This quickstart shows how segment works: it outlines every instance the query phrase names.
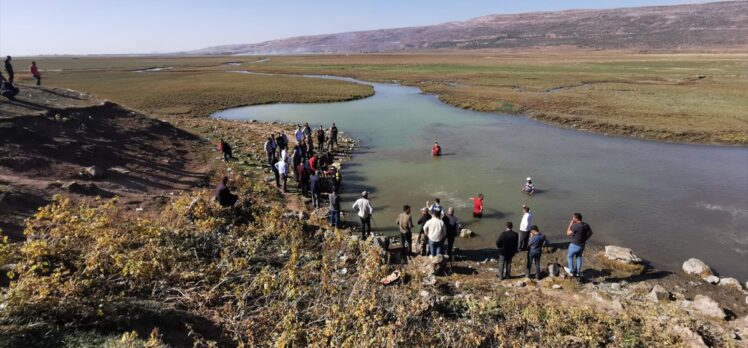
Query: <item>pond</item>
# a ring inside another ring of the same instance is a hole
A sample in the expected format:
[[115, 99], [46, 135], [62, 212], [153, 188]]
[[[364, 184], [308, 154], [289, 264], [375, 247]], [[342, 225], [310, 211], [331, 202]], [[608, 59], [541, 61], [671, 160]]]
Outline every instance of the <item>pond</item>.
[[[263, 121], [308, 122], [314, 127], [334, 123], [347, 134], [362, 141], [362, 148], [344, 167], [344, 209], [348, 210], [362, 190], [369, 190], [374, 208], [374, 232], [396, 235], [395, 218], [405, 203], [414, 207], [414, 221], [427, 200], [439, 197], [445, 207], [454, 207], [464, 227], [472, 229], [479, 237], [471, 239], [458, 239], [456, 247], [463, 249], [491, 248], [505, 221], [511, 221], [518, 227], [522, 214], [521, 206], [526, 203], [533, 211], [534, 221], [551, 241], [566, 241], [565, 232], [571, 212], [580, 212], [595, 232], [593, 242], [600, 245], [613, 244], [630, 247], [641, 257], [664, 269], [679, 270], [682, 262], [691, 257], [702, 259], [723, 275], [748, 280], [748, 161], [748, 148], [676, 144], [600, 135], [555, 127], [523, 117], [463, 110], [441, 103], [436, 96], [424, 94], [417, 88], [388, 84], [367, 83], [375, 87], [375, 96], [357, 101], [325, 104], [276, 104], [236, 108], [216, 113], [214, 117], [239, 120], [254, 119]], [[470, 196], [485, 194], [485, 218], [473, 219]], [[531, 177], [540, 191], [531, 198], [520, 191], [526, 177]], [[430, 157], [430, 147], [438, 140], [445, 154], [439, 158]]]

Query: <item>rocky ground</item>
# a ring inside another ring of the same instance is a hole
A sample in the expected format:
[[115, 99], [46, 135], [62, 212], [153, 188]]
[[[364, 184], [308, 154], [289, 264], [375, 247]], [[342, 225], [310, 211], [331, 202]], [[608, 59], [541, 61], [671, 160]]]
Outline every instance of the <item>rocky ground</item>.
[[54, 194], [60, 193], [86, 199], [120, 197], [123, 204], [133, 211], [151, 211], [148, 206], [161, 207], [176, 192], [206, 185], [210, 172], [204, 149], [212, 146], [203, 139], [165, 122], [150, 118], [136, 111], [71, 90], [21, 86], [21, 92], [13, 101], [3, 98], [0, 105], [0, 229], [14, 240], [22, 238], [23, 219], [34, 213], [37, 208], [48, 203]]

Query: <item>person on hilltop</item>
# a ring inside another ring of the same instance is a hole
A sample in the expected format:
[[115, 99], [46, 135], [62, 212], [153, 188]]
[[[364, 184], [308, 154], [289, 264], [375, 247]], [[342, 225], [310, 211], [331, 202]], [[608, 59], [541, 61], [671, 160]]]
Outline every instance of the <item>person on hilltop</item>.
[[232, 148], [227, 142], [226, 143], [222, 137], [219, 142], [218, 147], [219, 151], [221, 151], [223, 158], [223, 160], [227, 162], [231, 159], [236, 159], [233, 157], [233, 153]]
[[526, 274], [526, 278], [530, 278], [531, 266], [534, 265], [536, 270], [535, 277], [538, 282], [541, 278], [541, 270], [540, 266], [541, 264], [540, 260], [542, 253], [542, 249], [544, 245], [546, 240], [544, 235], [540, 232], [538, 226], [532, 225], [530, 228], [530, 233], [529, 248], [527, 258]]
[[441, 156], [442, 152], [442, 150], [438, 142], [435, 142], [432, 148], [431, 153], [432, 151], [432, 156]]
[[523, 216], [519, 228], [519, 242], [518, 249], [521, 251], [526, 251], [528, 247], [528, 242], [530, 234], [530, 228], [532, 225], [532, 220], [533, 216], [530, 209], [527, 205], [522, 205], [523, 212]]
[[32, 61], [30, 68], [30, 72], [33, 78], [34, 78], [37, 80], [36, 85], [39, 86], [41, 85], [41, 75], [39, 71], [35, 61]]
[[446, 244], [444, 247], [446, 254], [451, 258], [453, 257], [453, 253], [455, 238], [459, 233], [461, 226], [458, 218], [454, 214], [454, 207], [449, 207], [446, 214], [443, 219], [446, 229]]
[[313, 170], [310, 179], [310, 186], [311, 190], [312, 202], [314, 209], [318, 209], [320, 206], [320, 197], [321, 193], [320, 180], [321, 170]]
[[532, 181], [532, 179], [531, 177], [527, 177], [526, 182], [523, 186], [522, 191], [523, 192], [531, 196], [534, 195], [535, 191], [535, 186]]
[[582, 272], [582, 257], [586, 242], [592, 237], [592, 231], [590, 227], [587, 223], [582, 221], [582, 214], [578, 213], [573, 213], [566, 233], [571, 240], [568, 249], [567, 255], [568, 267], [565, 269], [567, 273], [575, 277], [580, 277]]
[[432, 206], [429, 201], [426, 202], [426, 206], [430, 212], [434, 212], [435, 211], [439, 212], [440, 217], [444, 214], [444, 209], [442, 205], [440, 204], [440, 200], [439, 198], [435, 198], [435, 202]]
[[473, 217], [476, 218], [481, 218], [483, 217], [484, 205], [483, 200], [484, 202], [484, 197], [482, 193], [478, 193], [477, 197], [470, 197], [469, 199], [473, 201]]
[[338, 129], [335, 123], [332, 123], [332, 127], [330, 129], [330, 142], [329, 140], [330, 147], [330, 151], [334, 151], [338, 144]]
[[5, 61], [4, 62], [4, 67], [8, 75], [8, 79], [7, 79], [9, 83], [14, 84], [14, 71], [11, 62], [12, 59], [11, 56], [7, 56]]
[[417, 222], [420, 227], [418, 238], [418, 246], [420, 255], [425, 256], [427, 253], [427, 238], [425, 234], [424, 227], [426, 222], [431, 219], [428, 208], [421, 208], [421, 216]]
[[278, 173], [279, 173], [282, 184], [282, 188], [281, 189], [282, 193], [286, 193], [287, 191], [288, 165], [286, 161], [282, 159], [279, 159], [274, 165], [275, 169], [277, 169]]
[[282, 131], [274, 138], [276, 146], [274, 150], [277, 152], [279, 157], [283, 157], [282, 156], [281, 154], [284, 149], [286, 149], [286, 143], [287, 139]]
[[411, 209], [409, 205], [403, 205], [403, 212], [399, 214], [395, 224], [399, 227], [402, 250], [402, 257], [405, 262], [407, 262], [407, 259], [411, 252], [412, 244], [412, 232], [413, 224], [411, 215]]
[[363, 191], [361, 198], [354, 202], [352, 206], [353, 209], [356, 210], [361, 222], [362, 226], [362, 239], [366, 240], [368, 236], [371, 231], [371, 219], [373, 211], [373, 208], [368, 198], [369, 195], [367, 191]]
[[425, 233], [428, 238], [428, 244], [430, 253], [430, 257], [434, 257], [442, 253], [443, 247], [443, 242], [446, 236], [446, 227], [441, 217], [441, 213], [438, 211], [432, 211], [431, 218], [424, 224], [423, 228]]
[[308, 123], [305, 123], [303, 128], [302, 131], [304, 136], [307, 137], [311, 137], [312, 133], [312, 130]]
[[498, 278], [501, 280], [507, 279], [511, 277], [511, 273], [512, 257], [517, 253], [518, 240], [519, 238], [517, 233], [512, 230], [513, 226], [512, 222], [507, 221], [505, 225], [506, 227], [505, 231], [500, 235], [496, 242], [496, 246], [499, 254], [499, 269]]
[[318, 145], [318, 150], [320, 153], [324, 151], [325, 141], [325, 131], [322, 125], [320, 125], [316, 132], [317, 141]]
[[341, 208], [340, 204], [341, 200], [337, 193], [337, 190], [333, 189], [332, 193], [329, 196], [330, 224], [332, 228], [340, 228], [340, 216]]
[[230, 189], [227, 186], [228, 181], [228, 177], [223, 177], [220, 183], [217, 185], [214, 196], [217, 202], [223, 207], [230, 207], [234, 205], [238, 199], [237, 195], [231, 193]]

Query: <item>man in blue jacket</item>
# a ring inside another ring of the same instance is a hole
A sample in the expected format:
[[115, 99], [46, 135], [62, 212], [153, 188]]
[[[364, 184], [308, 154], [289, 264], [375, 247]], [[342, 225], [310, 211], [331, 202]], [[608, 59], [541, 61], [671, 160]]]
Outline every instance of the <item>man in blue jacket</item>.
[[538, 282], [541, 278], [540, 260], [542, 253], [542, 249], [544, 245], [546, 240], [544, 235], [540, 232], [538, 226], [534, 225], [530, 229], [530, 238], [528, 243], [529, 251], [528, 250], [526, 277], [530, 278], [531, 267], [534, 263], [536, 271], [535, 277]]

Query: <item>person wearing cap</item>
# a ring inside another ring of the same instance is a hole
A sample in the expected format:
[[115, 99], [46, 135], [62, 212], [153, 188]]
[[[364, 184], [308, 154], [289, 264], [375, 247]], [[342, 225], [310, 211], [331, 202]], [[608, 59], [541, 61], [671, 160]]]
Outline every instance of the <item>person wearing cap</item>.
[[528, 242], [530, 234], [530, 229], [532, 225], [532, 219], [533, 217], [529, 207], [526, 205], [521, 206], [523, 210], [523, 214], [519, 229], [519, 239], [518, 250], [523, 251], [527, 250], [528, 246]]
[[532, 181], [532, 179], [531, 177], [527, 177], [526, 182], [523, 187], [522, 190], [522, 192], [524, 192], [531, 196], [533, 195], [535, 191], [535, 187]]
[[355, 201], [352, 207], [357, 213], [361, 221], [362, 227], [362, 239], [365, 240], [371, 232], [371, 216], [373, 212], [373, 208], [368, 198], [368, 194], [367, 190], [362, 192], [362, 197]]

